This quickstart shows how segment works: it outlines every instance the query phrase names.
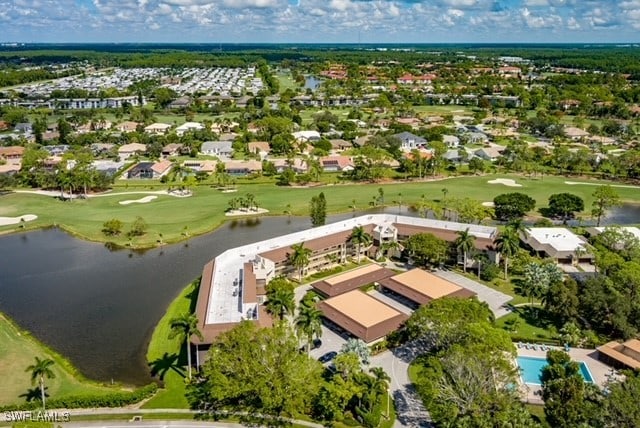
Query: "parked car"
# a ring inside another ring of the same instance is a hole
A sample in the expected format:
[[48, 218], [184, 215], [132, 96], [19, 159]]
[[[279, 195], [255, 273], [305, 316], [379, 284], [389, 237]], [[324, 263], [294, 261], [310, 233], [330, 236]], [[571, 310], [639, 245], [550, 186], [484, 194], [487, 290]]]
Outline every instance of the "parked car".
[[337, 356], [337, 352], [335, 351], [331, 351], [324, 354], [320, 357], [317, 359], [322, 363], [326, 363], [332, 360]]

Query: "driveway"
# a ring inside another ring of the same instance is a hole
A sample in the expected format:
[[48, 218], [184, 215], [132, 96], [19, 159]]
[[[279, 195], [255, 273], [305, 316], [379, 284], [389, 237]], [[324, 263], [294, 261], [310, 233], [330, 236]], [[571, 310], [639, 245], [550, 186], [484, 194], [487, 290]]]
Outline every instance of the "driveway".
[[371, 367], [382, 367], [391, 378], [390, 387], [390, 391], [394, 399], [397, 417], [394, 426], [395, 428], [406, 427], [426, 427], [431, 426], [431, 418], [429, 413], [423, 404], [414, 386], [409, 379], [408, 372], [409, 364], [419, 355], [425, 352], [424, 343], [418, 340], [404, 345], [389, 351], [384, 352], [371, 358]]
[[494, 314], [496, 319], [508, 314], [511, 311], [505, 306], [507, 302], [511, 301], [512, 297], [468, 278], [451, 271], [445, 270], [438, 270], [432, 273], [453, 283], [477, 293], [478, 300], [487, 303]]

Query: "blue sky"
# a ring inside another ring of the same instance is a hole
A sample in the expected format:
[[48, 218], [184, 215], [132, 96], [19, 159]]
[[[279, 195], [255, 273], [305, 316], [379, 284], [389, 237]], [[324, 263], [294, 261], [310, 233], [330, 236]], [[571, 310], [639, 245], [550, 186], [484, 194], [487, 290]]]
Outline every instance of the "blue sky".
[[0, 41], [45, 42], [327, 42], [365, 43], [522, 42], [640, 42], [640, 0], [394, 0], [83, 0], [0, 0]]

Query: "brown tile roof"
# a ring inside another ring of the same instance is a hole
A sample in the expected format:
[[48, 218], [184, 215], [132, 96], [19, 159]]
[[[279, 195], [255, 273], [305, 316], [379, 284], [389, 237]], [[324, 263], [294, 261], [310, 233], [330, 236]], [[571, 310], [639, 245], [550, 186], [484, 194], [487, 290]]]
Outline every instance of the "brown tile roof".
[[399, 327], [408, 317], [394, 308], [359, 290], [356, 290], [321, 301], [318, 305], [319, 309], [323, 312], [324, 316], [350, 333], [368, 343], [385, 336]]
[[242, 291], [243, 293], [243, 303], [253, 303], [257, 302], [257, 290], [256, 277], [253, 271], [253, 264], [250, 262], [248, 262], [243, 264], [243, 287]]
[[436, 299], [444, 297], [454, 297], [467, 298], [477, 295], [472, 291], [468, 290], [432, 274], [421, 269], [414, 269], [379, 281], [381, 285], [421, 305], [426, 304]]
[[[437, 229], [419, 226], [401, 224], [399, 223], [394, 223], [394, 225], [397, 229], [400, 236], [410, 236], [419, 233], [429, 233], [439, 238], [449, 242], [452, 242], [456, 240], [458, 236], [456, 231], [452, 230]], [[493, 248], [493, 240], [488, 238], [480, 238], [476, 237], [475, 242], [475, 248], [481, 250], [488, 250]]]
[[23, 156], [25, 149], [24, 147], [20, 146], [9, 146], [5, 147], [0, 147], [0, 157], [19, 157]]
[[[628, 344], [626, 342], [622, 344], [615, 341], [613, 341], [608, 343], [597, 348], [598, 352], [632, 369], [640, 369], [640, 361], [624, 353], [625, 346]], [[633, 344], [629, 349], [633, 349], [637, 344]], [[638, 341], [632, 338], [632, 340]], [[640, 347], [640, 344], [637, 346]]]
[[[346, 243], [351, 235], [351, 230], [347, 231], [339, 232], [322, 237], [306, 241], [304, 241], [304, 246], [311, 249], [314, 253], [330, 247]], [[261, 256], [277, 263], [286, 261], [292, 252], [291, 246], [286, 246], [258, 254]], [[369, 234], [371, 234], [375, 226], [371, 224], [363, 226], [363, 229]]]
[[262, 141], [255, 141], [257, 142], [252, 142], [248, 143], [248, 149], [250, 153], [263, 152], [269, 153], [271, 150], [270, 145], [268, 142]]
[[161, 174], [165, 172], [172, 167], [172, 163], [168, 160], [164, 160], [159, 162], [154, 163], [152, 167], [150, 168], [156, 173]]
[[373, 264], [358, 268], [340, 275], [335, 276], [312, 284], [311, 286], [325, 295], [331, 297], [351, 291], [372, 283], [376, 282], [394, 275], [396, 272], [376, 264]]

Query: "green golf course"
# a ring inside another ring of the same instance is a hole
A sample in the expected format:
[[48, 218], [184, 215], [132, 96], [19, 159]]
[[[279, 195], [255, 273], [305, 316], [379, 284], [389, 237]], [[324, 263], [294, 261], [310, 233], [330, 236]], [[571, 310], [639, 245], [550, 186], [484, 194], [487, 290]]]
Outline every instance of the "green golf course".
[[[153, 195], [157, 191], [166, 190], [168, 186], [155, 182], [129, 182], [128, 186], [116, 185], [111, 195], [66, 201], [50, 196], [21, 193], [7, 193], [0, 197], [0, 217], [18, 217], [30, 214], [38, 216], [37, 220], [0, 227], [1, 233], [57, 226], [83, 239], [141, 248], [171, 243], [212, 231], [228, 218], [224, 216], [230, 200], [250, 193], [254, 195], [258, 206], [269, 211], [266, 215], [294, 215], [307, 216], [310, 198], [322, 192], [326, 194], [328, 214], [353, 210], [365, 210], [377, 195], [379, 188], [383, 189], [385, 206], [408, 205], [419, 202], [424, 194], [425, 200], [441, 200], [445, 192], [447, 198], [470, 198], [482, 202], [492, 201], [496, 195], [511, 192], [522, 192], [534, 198], [538, 208], [546, 206], [549, 195], [568, 191], [584, 199], [586, 212], [590, 211], [594, 192], [598, 185], [609, 184], [614, 186], [622, 201], [631, 203], [640, 202], [640, 188], [616, 183], [583, 179], [547, 176], [531, 180], [523, 175], [491, 175], [457, 177], [431, 181], [360, 184], [331, 184], [322, 186], [298, 188], [276, 186], [272, 183], [250, 184], [238, 184], [236, 193], [224, 193], [208, 185], [194, 187], [192, 197], [180, 198], [165, 194]], [[127, 232], [137, 216], [143, 218], [148, 227], [144, 235], [128, 238]], [[102, 232], [103, 224], [110, 219], [119, 219], [124, 225], [119, 235], [107, 236]], [[498, 178], [514, 180], [520, 187], [488, 183]], [[119, 204], [124, 201], [136, 201], [148, 196], [158, 196], [146, 203]], [[581, 183], [570, 185], [565, 182]]]

